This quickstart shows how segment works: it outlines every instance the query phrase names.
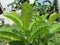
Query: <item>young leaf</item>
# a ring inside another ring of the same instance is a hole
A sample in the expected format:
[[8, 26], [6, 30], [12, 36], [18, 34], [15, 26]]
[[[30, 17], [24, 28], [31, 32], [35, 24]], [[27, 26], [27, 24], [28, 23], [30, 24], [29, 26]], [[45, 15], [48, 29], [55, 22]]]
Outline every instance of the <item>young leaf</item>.
[[27, 30], [31, 21], [32, 15], [32, 10], [33, 10], [31, 5], [28, 3], [26, 2], [22, 4], [22, 11], [21, 15], [22, 13], [21, 18], [23, 22], [23, 26], [25, 27], [22, 27], [26, 30]]

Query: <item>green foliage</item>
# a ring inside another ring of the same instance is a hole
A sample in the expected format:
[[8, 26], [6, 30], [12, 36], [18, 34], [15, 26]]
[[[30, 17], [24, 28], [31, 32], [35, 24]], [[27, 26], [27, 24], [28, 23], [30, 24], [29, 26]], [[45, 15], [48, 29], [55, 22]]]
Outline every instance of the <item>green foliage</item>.
[[48, 15], [49, 14], [45, 14], [41, 16], [38, 15], [34, 15], [34, 18], [36, 18], [36, 20], [43, 21], [45, 21]]
[[59, 33], [55, 33], [50, 40], [50, 45], [52, 44], [53, 45], [60, 45], [60, 34]]
[[59, 31], [60, 25], [59, 27], [60, 23], [56, 23], [52, 25], [51, 26], [49, 30], [50, 30], [50, 33], [53, 33]]
[[22, 27], [23, 26], [22, 22], [19, 17], [17, 13], [16, 15], [16, 12], [12, 12], [4, 14], [4, 16], [10, 19], [16, 23], [18, 25]]
[[60, 13], [58, 13], [54, 12], [54, 13], [50, 15], [49, 20], [50, 22], [54, 22], [60, 15]]
[[35, 28], [31, 31], [30, 35], [30, 38], [29, 38], [31, 42], [35, 37], [36, 39], [36, 36], [40, 35], [40, 37], [42, 37], [46, 36], [49, 31], [48, 30], [46, 27], [50, 26], [52, 24], [47, 22], [45, 23], [41, 22], [42, 23], [38, 24], [38, 26], [32, 28]]
[[32, 7], [33, 6], [29, 5], [26, 1], [26, 3], [22, 5], [22, 13], [21, 18], [23, 23], [23, 27], [25, 30], [29, 30], [26, 28], [28, 28], [32, 18], [33, 13], [31, 12], [33, 12]]
[[[9, 40], [9, 41], [19, 41], [23, 43], [22, 45], [31, 45], [31, 44], [35, 45], [34, 43], [36, 42], [37, 45], [48, 45], [48, 42], [51, 41], [48, 39], [51, 38], [52, 36], [49, 35], [54, 34], [55, 32], [60, 31], [58, 30], [60, 28], [60, 23], [57, 22], [57, 23], [50, 22], [48, 19], [47, 21], [44, 20], [46, 19], [47, 15], [40, 16], [40, 17], [36, 15], [36, 16], [33, 15], [33, 11], [32, 11], [32, 8], [30, 4], [26, 2], [22, 4], [22, 13], [21, 13], [21, 16], [18, 15], [18, 14], [16, 14], [16, 12], [5, 13], [4, 16], [12, 20], [12, 21], [15, 22], [16, 25], [16, 27], [13, 26], [13, 27], [9, 26], [9, 28], [6, 27], [4, 28], [4, 27], [2, 29], [0, 28], [1, 31], [0, 31], [0, 35], [1, 35], [0, 37], [4, 39]], [[53, 17], [51, 16], [50, 18], [52, 19]], [[49, 38], [46, 37], [50, 36]], [[55, 17], [53, 21], [55, 20]], [[34, 19], [34, 21], [31, 20]], [[36, 18], [38, 18], [37, 20]], [[33, 18], [33, 17], [35, 17]], [[51, 18], [52, 17], [52, 18]], [[35, 18], [35, 19], [34, 18]]]

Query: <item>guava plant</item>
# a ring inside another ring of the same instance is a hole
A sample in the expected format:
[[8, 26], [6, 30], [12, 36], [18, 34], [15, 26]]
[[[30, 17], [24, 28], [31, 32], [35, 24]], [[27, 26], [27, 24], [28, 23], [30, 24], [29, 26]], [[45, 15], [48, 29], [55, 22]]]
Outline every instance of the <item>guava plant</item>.
[[[6, 41], [7, 40], [7, 41], [13, 41], [13, 42], [15, 41], [15, 44], [14, 45], [48, 45], [49, 44], [49, 40], [53, 34], [54, 33], [56, 32], [59, 31], [59, 28], [60, 28], [60, 23], [59, 22], [54, 23], [50, 21], [51, 17], [53, 18], [51, 15], [49, 20], [46, 21], [45, 19], [46, 19], [47, 16], [49, 15], [46, 14], [46, 15], [38, 16], [38, 15], [35, 15], [33, 14], [33, 9], [32, 9], [32, 6], [28, 3], [26, 2], [22, 4], [22, 12], [21, 15], [19, 15], [15, 12], [6, 13], [3, 15], [14, 22], [16, 26], [11, 26], [9, 27], [9, 26], [5, 26], [6, 27], [0, 28], [0, 39], [4, 39]], [[18, 44], [16, 42], [19, 42], [20, 44]], [[55, 20], [52, 20], [52, 21], [55, 21]], [[11, 45], [13, 45], [12, 43]], [[55, 14], [54, 14], [55, 15]], [[55, 19], [55, 18], [54, 18]]]

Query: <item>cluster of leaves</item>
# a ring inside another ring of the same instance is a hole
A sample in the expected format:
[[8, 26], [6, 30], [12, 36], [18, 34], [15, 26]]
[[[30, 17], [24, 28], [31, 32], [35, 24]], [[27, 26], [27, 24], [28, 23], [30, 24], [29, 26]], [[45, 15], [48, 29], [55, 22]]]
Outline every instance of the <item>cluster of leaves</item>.
[[[46, 13], [50, 14], [54, 12], [54, 11], [58, 11], [56, 2], [58, 1], [56, 0], [55, 0], [52, 2], [49, 0], [44, 0], [41, 5], [40, 1], [39, 3], [38, 0], [36, 0], [33, 2], [35, 3], [31, 5], [33, 5], [33, 10], [37, 12], [38, 11], [40, 16], [41, 15], [42, 15]], [[7, 6], [11, 6], [12, 7], [12, 11], [15, 11], [21, 9], [21, 5], [25, 2], [29, 2], [29, 0], [13, 0], [15, 1], [10, 4]], [[48, 5], [44, 3], [50, 3]], [[43, 8], [42, 9], [42, 7], [43, 7]]]
[[[1, 40], [10, 41], [14, 42], [15, 40], [15, 44], [14, 45], [17, 45], [16, 41], [17, 42], [22, 42], [19, 44], [24, 45], [48, 45], [48, 41], [49, 42], [51, 41], [49, 40], [55, 32], [59, 31], [60, 25], [60, 23], [59, 22], [55, 22], [55, 19], [59, 16], [59, 12], [57, 16], [57, 13], [53, 13], [47, 21], [46, 17], [49, 16], [47, 14], [45, 15], [40, 16], [36, 15], [33, 14], [33, 10], [31, 9], [33, 9], [31, 5], [28, 3], [26, 2], [22, 4], [22, 11], [21, 15], [19, 15], [15, 12], [13, 12], [13, 11], [9, 13], [5, 13], [4, 16], [10, 19], [14, 22], [16, 26], [4, 26], [0, 28], [0, 38]], [[10, 44], [12, 45], [14, 44]], [[53, 18], [53, 19], [52, 20], [52, 18]]]
[[50, 40], [50, 45], [60, 45], [60, 34], [59, 33], [55, 33]]
[[[53, 2], [52, 2], [49, 0], [44, 0], [41, 5], [40, 1], [39, 3], [38, 0], [36, 0], [34, 4], [33, 5], [34, 10], [35, 8], [35, 12], [37, 10], [38, 11], [40, 15], [42, 15], [46, 13], [50, 14], [49, 15], [53, 13], [54, 12], [58, 12], [57, 4], [57, 0], [53, 0]], [[42, 7], [43, 7], [43, 8], [42, 9]]]

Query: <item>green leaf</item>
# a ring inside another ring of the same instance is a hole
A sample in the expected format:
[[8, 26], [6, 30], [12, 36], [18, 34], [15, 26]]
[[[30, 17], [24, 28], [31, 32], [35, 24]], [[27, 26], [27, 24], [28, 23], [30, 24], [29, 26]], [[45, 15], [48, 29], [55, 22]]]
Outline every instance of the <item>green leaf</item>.
[[29, 27], [28, 30], [31, 30], [32, 28], [40, 23], [40, 21], [36, 20], [32, 22]]
[[35, 19], [36, 17], [36, 20], [42, 21], [42, 20], [41, 16], [37, 15], [33, 15], [34, 17]]
[[8, 25], [2, 25], [4, 26], [0, 27], [0, 31], [12, 31], [14, 28], [12, 26]]
[[41, 16], [37, 15], [32, 15], [35, 17], [33, 18], [37, 18], [35, 19], [41, 21], [45, 21], [45, 20], [48, 15], [49, 14], [46, 14]]
[[3, 36], [11, 38], [13, 40], [21, 40], [19, 35], [15, 34], [11, 32], [4, 31], [0, 31], [0, 35]]
[[44, 20], [45, 22], [46, 17], [47, 19], [48, 14], [43, 15], [41, 17], [43, 22]]
[[44, 36], [50, 31], [46, 28], [48, 27], [52, 24], [47, 22], [45, 23], [40, 23], [39, 26], [33, 28], [35, 28], [35, 29], [31, 31], [29, 39], [30, 42], [39, 34], [43, 36]]
[[5, 41], [11, 41], [13, 40], [9, 37], [4, 36], [0, 35], [0, 40]]
[[20, 18], [20, 14], [19, 16], [16, 12], [12, 11], [11, 10], [10, 14], [18, 18]]
[[49, 18], [50, 23], [51, 22], [56, 21], [56, 20], [60, 15], [60, 13], [56, 13], [56, 12], [52, 14], [51, 14]]
[[49, 29], [50, 34], [51, 33], [54, 33], [58, 31], [59, 31], [60, 25], [60, 23], [56, 23], [52, 25], [51, 25]]
[[[20, 28], [18, 28], [18, 26], [17, 27], [15, 26], [4, 25], [3, 27], [0, 27], [0, 35], [1, 35], [1, 38], [3, 36], [3, 39], [5, 37], [6, 38], [7, 35], [7, 40], [8, 38], [12, 40], [15, 40], [16, 39], [16, 40], [20, 40], [21, 39], [21, 40], [24, 40], [25, 42], [26, 38], [25, 38], [25, 33], [21, 32], [21, 29]], [[17, 28], [18, 28], [18, 29]], [[2, 32], [3, 32], [3, 33]], [[6, 33], [6, 34], [5, 34]], [[16, 36], [17, 36], [17, 37]], [[13, 38], [13, 39], [12, 39]]]
[[11, 12], [9, 13], [5, 13], [4, 16], [10, 19], [19, 26], [22, 27], [23, 26], [22, 22], [19, 17], [15, 12]]
[[23, 41], [26, 41], [27, 37], [26, 39], [25, 33], [15, 29], [13, 29], [12, 32], [13, 33], [19, 36], [21, 37], [19, 38]]
[[32, 15], [32, 10], [33, 10], [31, 5], [28, 3], [26, 2], [22, 4], [22, 11], [21, 15], [22, 13], [21, 18], [23, 22], [23, 27], [26, 31], [27, 30], [31, 21], [32, 17], [33, 13]]

